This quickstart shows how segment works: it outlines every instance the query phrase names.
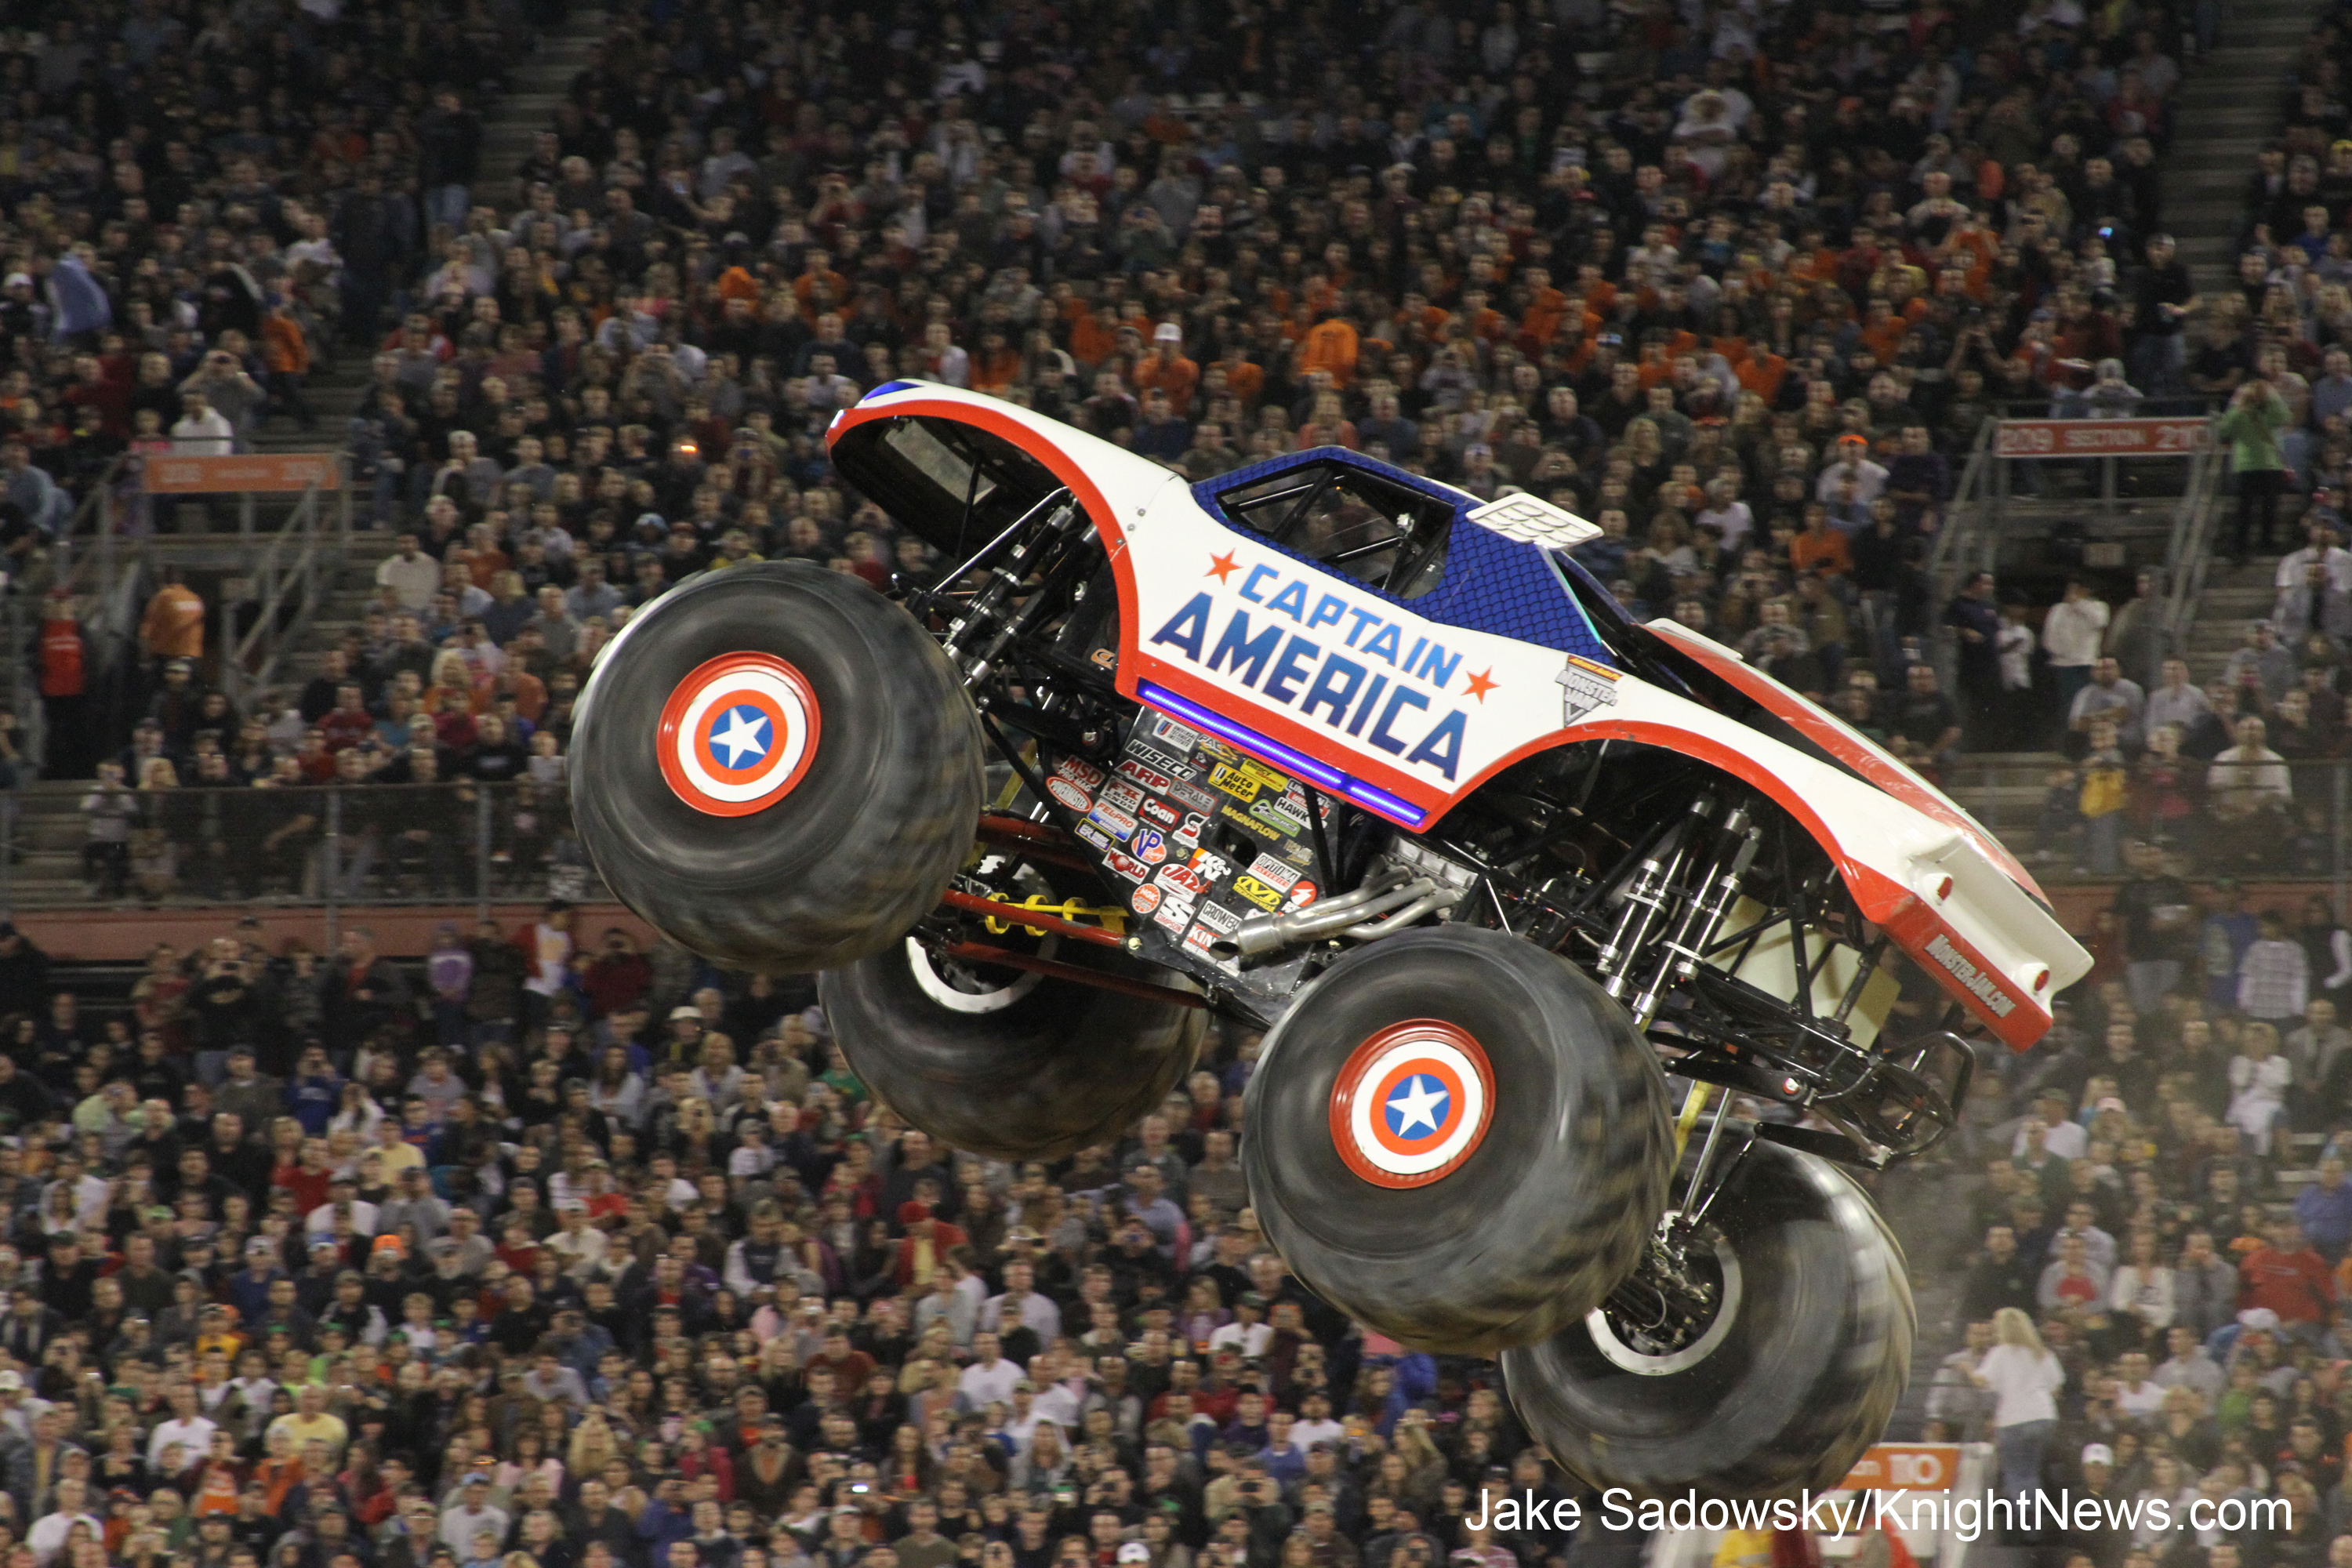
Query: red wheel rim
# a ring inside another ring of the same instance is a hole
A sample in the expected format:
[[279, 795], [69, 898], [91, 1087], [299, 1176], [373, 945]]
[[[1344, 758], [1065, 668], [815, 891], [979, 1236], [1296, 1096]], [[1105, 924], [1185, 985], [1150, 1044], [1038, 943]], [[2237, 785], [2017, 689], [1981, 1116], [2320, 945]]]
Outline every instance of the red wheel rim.
[[815, 758], [822, 725], [814, 689], [802, 672], [787, 661], [769, 655], [743, 652], [721, 656], [698, 666], [677, 684], [664, 707], [657, 733], [657, 756], [664, 779], [681, 802], [706, 815], [732, 817], [751, 815], [774, 804], [796, 787]]
[[1329, 1129], [1335, 1148], [1352, 1173], [1372, 1185], [1408, 1190], [1439, 1181], [1455, 1170], [1480, 1146], [1491, 1121], [1495, 1095], [1492, 1066], [1477, 1040], [1455, 1025], [1434, 1019], [1412, 1019], [1392, 1025], [1370, 1037], [1352, 1052], [1335, 1080], [1329, 1102]]

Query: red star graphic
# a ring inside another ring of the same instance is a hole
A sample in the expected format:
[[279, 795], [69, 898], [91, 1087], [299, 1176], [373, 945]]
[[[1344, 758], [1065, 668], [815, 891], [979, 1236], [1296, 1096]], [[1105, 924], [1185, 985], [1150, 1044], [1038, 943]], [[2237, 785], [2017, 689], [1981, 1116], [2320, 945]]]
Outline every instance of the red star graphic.
[[1212, 566], [1206, 574], [1216, 576], [1222, 584], [1236, 567], [1234, 552], [1220, 555], [1212, 555]]
[[1498, 684], [1490, 679], [1491, 669], [1490, 666], [1487, 670], [1473, 673], [1468, 679], [1467, 694], [1478, 700], [1482, 704], [1486, 692], [1497, 689]]

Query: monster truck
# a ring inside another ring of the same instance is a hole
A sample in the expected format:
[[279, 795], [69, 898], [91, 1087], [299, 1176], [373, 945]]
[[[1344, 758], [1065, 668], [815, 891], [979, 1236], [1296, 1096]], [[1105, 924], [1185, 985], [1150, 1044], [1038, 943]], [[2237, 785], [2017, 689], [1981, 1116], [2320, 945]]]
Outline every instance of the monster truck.
[[1244, 1104], [1242, 1158], [1257, 1222], [1297, 1279], [1370, 1329], [1429, 1352], [1495, 1356], [1525, 1425], [1562, 1465], [1595, 1486], [1753, 1497], [1834, 1485], [1881, 1431], [1905, 1384], [1915, 1319], [1899, 1247], [1852, 1177], [1934, 1146], [1965, 1099], [1977, 1035], [2023, 1049], [2048, 1028], [2051, 997], [2089, 966], [2024, 869], [1969, 816], [1875, 745], [1710, 639], [1665, 620], [1638, 625], [1565, 551], [1598, 531], [1532, 496], [1479, 499], [1342, 448], [1307, 449], [1195, 484], [1122, 448], [1014, 405], [939, 384], [887, 383], [835, 418], [828, 441], [838, 475], [954, 563], [933, 584], [899, 577], [888, 594], [803, 563], [740, 564], [688, 580], [633, 619], [606, 652], [578, 705], [572, 777], [580, 831], [609, 888], [659, 930], [720, 963], [813, 973], [842, 1051], [877, 1099], [953, 1147], [1003, 1159], [1053, 1159], [1120, 1136], [1190, 1069], [1206, 1012], [1266, 1033]]

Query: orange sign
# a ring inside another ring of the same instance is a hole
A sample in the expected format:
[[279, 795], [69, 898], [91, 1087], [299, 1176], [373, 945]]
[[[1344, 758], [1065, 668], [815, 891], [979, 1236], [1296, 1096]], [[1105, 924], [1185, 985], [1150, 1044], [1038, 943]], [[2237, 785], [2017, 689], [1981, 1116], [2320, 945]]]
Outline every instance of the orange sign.
[[1960, 1445], [1946, 1443], [1884, 1443], [1874, 1446], [1858, 1460], [1841, 1485], [1847, 1489], [1932, 1492], [1951, 1490], [1958, 1482], [1961, 1455]]
[[325, 453], [286, 453], [215, 456], [160, 455], [147, 458], [144, 469], [145, 489], [151, 493], [196, 494], [248, 491], [269, 493], [299, 493], [314, 486], [330, 490], [340, 488], [340, 468], [333, 454]]

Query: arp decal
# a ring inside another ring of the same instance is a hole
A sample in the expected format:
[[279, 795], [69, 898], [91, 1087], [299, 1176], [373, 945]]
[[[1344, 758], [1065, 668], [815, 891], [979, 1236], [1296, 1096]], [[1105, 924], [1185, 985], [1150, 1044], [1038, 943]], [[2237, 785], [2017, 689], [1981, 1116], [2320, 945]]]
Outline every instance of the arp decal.
[[1150, 867], [1124, 853], [1114, 849], [1105, 852], [1105, 864], [1118, 875], [1130, 880], [1142, 882], [1150, 873]]
[[1233, 883], [1233, 892], [1269, 911], [1278, 909], [1283, 904], [1284, 891], [1270, 885], [1251, 875], [1243, 875]]
[[1129, 900], [1130, 908], [1139, 914], [1150, 914], [1160, 907], [1163, 897], [1161, 889], [1155, 885], [1146, 884], [1136, 889]]
[[1149, 766], [1130, 757], [1120, 762], [1116, 769], [1119, 776], [1143, 790], [1157, 795], [1166, 795], [1176, 782], [1173, 777], [1153, 767]]
[[1136, 858], [1147, 864], [1158, 864], [1168, 859], [1168, 849], [1163, 836], [1156, 829], [1139, 830], [1133, 841], [1133, 848]]
[[1092, 805], [1091, 798], [1085, 790], [1071, 781], [1055, 775], [1045, 781], [1047, 792], [1056, 802], [1074, 812], [1086, 813]]
[[1138, 824], [1134, 816], [1108, 803], [1098, 803], [1090, 814], [1088, 820], [1100, 826], [1121, 841], [1128, 839], [1136, 830]]

